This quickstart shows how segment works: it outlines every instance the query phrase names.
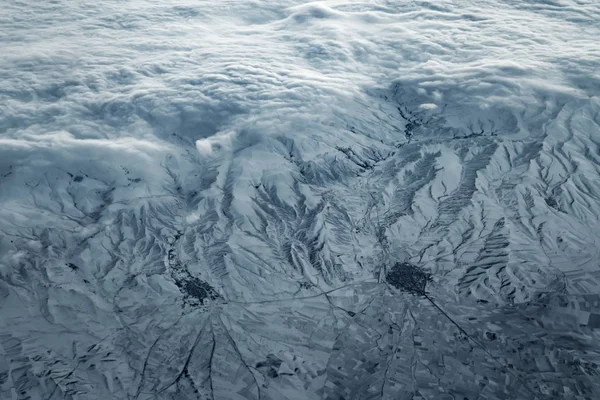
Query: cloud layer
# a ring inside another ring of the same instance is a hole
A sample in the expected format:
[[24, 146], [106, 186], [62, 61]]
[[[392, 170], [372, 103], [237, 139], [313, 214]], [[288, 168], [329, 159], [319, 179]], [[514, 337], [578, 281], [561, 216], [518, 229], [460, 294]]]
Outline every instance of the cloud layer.
[[[117, 138], [125, 135], [144, 138], [150, 135], [166, 141], [172, 133], [197, 140], [237, 124], [242, 126], [260, 120], [264, 130], [277, 131], [278, 124], [296, 120], [311, 123], [328, 118], [335, 105], [346, 107], [368, 88], [386, 87], [392, 82], [401, 82], [404, 87], [425, 89], [428, 98], [437, 92], [449, 102], [487, 107], [499, 105], [521, 109], [546, 97], [596, 95], [599, 83], [596, 74], [600, 54], [597, 47], [599, 8], [595, 2], [540, 3], [487, 1], [481, 2], [309, 2], [225, 2], [219, 5], [194, 2], [105, 2], [95, 4], [58, 2], [48, 5], [20, 3], [9, 5], [2, 22], [2, 114], [0, 130], [12, 136], [32, 128], [36, 134], [68, 129], [75, 137]], [[432, 97], [426, 104], [437, 104]]]

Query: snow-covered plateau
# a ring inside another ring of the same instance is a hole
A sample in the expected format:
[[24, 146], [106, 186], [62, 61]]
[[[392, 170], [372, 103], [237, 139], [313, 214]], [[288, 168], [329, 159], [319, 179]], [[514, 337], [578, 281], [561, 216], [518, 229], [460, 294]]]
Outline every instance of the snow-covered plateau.
[[297, 0], [6, 0], [0, 4], [0, 400], [243, 400], [383, 399], [440, 400], [600, 399], [600, 2], [596, 0], [336, 0], [309, 2]]

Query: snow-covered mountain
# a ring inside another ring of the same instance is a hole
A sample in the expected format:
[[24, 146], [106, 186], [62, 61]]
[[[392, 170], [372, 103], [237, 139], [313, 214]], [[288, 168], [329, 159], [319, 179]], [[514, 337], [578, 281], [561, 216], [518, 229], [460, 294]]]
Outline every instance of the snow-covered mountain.
[[8, 399], [262, 399], [594, 399], [600, 396], [600, 5], [596, 0], [524, 1], [520, 0], [440, 1], [156, 0], [40, 1], [27, 0], [2, 3], [0, 22], [0, 400]]

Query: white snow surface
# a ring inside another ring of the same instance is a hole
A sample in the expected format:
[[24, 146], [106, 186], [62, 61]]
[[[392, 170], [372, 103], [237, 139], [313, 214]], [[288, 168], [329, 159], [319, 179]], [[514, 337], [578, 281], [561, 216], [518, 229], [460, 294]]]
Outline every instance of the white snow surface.
[[[0, 399], [227, 399], [595, 399], [600, 397], [600, 4], [595, 0], [461, 0], [413, 1], [148, 0], [44, 1], [3, 1], [0, 21]], [[409, 262], [431, 275], [426, 297], [404, 292], [389, 283], [388, 274], [399, 262]]]

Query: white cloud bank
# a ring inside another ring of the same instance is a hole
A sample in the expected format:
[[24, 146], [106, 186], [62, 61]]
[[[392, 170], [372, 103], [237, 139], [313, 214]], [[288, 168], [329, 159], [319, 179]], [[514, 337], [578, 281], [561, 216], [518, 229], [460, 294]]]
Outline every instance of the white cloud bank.
[[1, 101], [0, 128], [5, 135], [17, 136], [29, 128], [38, 133], [68, 130], [77, 137], [157, 136], [166, 141], [173, 132], [197, 141], [233, 124], [240, 126], [259, 120], [264, 131], [280, 133], [279, 125], [294, 121], [330, 120], [332, 107], [346, 107], [367, 88], [384, 88], [397, 81], [407, 88], [425, 90], [430, 104], [438, 104], [441, 94], [448, 103], [521, 108], [560, 95], [585, 97], [597, 94], [600, 83], [596, 74], [600, 52], [597, 47], [599, 7], [595, 1], [549, 3], [490, 1], [305, 2], [154, 2], [148, 1], [77, 3], [62, 1], [46, 5], [38, 2], [9, 4], [3, 13], [0, 39], [2, 43], [0, 97]]

